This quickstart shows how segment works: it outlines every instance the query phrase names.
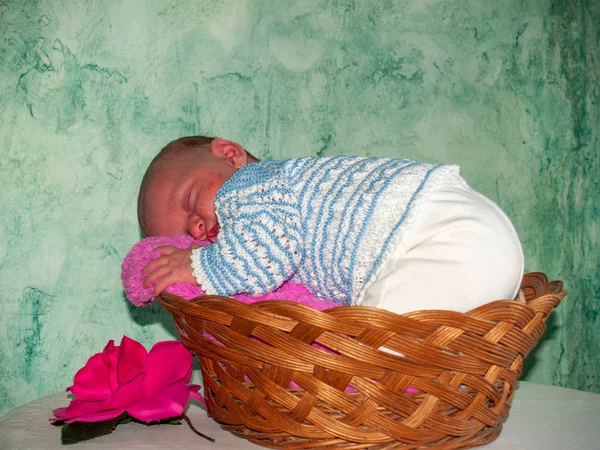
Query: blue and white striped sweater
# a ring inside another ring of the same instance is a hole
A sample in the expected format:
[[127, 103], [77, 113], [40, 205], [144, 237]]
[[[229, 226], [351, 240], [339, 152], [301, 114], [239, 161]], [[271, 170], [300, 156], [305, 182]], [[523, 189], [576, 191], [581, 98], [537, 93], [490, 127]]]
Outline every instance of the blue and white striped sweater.
[[215, 208], [221, 229], [215, 243], [192, 252], [192, 265], [195, 277], [206, 292], [211, 294], [230, 295], [243, 292], [259, 295], [273, 290], [287, 280], [301, 283], [317, 295], [347, 305], [359, 303], [377, 271], [397, 245], [412, 222], [422, 200], [447, 173], [459, 171], [456, 166], [431, 165], [409, 160], [339, 156], [328, 158], [306, 158], [283, 161], [266, 161], [245, 166], [223, 185], [215, 200]]

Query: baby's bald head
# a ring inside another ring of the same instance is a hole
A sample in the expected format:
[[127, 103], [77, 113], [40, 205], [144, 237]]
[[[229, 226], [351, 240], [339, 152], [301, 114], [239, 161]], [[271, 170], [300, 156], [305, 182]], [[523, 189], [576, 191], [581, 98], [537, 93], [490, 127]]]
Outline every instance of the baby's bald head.
[[148, 197], [149, 187], [156, 182], [157, 178], [178, 169], [178, 166], [187, 162], [192, 162], [196, 153], [210, 152], [210, 145], [214, 138], [205, 136], [189, 136], [177, 139], [166, 145], [153, 159], [149, 165], [144, 175], [139, 189], [137, 206], [138, 218], [143, 234], [148, 236], [148, 219], [147, 215]]
[[161, 150], [151, 162], [143, 177], [138, 196], [138, 218], [142, 231], [146, 236], [161, 234], [179, 234], [188, 233], [193, 235], [193, 227], [183, 227], [180, 223], [176, 226], [171, 223], [167, 226], [161, 216], [166, 215], [176, 215], [177, 211], [172, 211], [171, 199], [164, 196], [177, 194], [173, 190], [179, 182], [187, 177], [192, 177], [195, 184], [202, 183], [217, 173], [219, 178], [230, 176], [238, 169], [247, 163], [256, 162], [256, 158], [249, 154], [237, 143], [222, 139], [203, 136], [191, 136], [180, 138], [171, 142]]

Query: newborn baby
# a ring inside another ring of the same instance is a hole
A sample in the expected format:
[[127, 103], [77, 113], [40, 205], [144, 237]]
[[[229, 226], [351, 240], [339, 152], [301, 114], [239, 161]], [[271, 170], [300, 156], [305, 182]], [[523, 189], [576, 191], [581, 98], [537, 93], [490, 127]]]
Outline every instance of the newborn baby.
[[512, 224], [498, 206], [468, 186], [460, 176], [456, 166], [433, 165], [405, 159], [350, 157], [306, 158], [259, 162], [234, 141], [201, 137], [186, 137], [172, 142], [155, 157], [144, 176], [139, 194], [138, 215], [142, 230], [148, 236], [188, 234], [197, 239], [209, 240], [210, 244], [200, 248], [181, 249], [163, 245], [155, 250], [161, 255], [144, 267], [145, 287], [154, 284], [155, 295], [176, 281], [198, 284], [206, 293], [230, 296], [241, 293], [260, 295], [272, 291], [288, 280], [302, 284], [318, 297], [334, 299], [340, 305], [374, 306], [398, 313], [421, 309], [448, 309], [464, 312], [490, 301], [515, 298], [523, 273], [523, 257], [520, 244]]

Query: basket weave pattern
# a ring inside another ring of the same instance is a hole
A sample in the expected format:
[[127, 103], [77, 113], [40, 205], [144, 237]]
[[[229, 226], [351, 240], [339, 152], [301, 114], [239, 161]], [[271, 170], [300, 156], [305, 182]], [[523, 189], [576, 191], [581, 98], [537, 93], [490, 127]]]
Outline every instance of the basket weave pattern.
[[485, 444], [496, 439], [508, 414], [524, 359], [543, 334], [547, 317], [565, 295], [561, 282], [549, 282], [543, 273], [526, 274], [521, 287], [527, 303], [503, 300], [490, 303], [464, 314], [450, 311], [421, 311], [400, 315], [369, 307], [340, 307], [320, 312], [296, 303], [281, 301], [265, 301], [247, 305], [225, 297], [206, 296], [187, 301], [165, 292], [158, 300], [172, 314], [182, 343], [199, 357], [209, 413], [224, 429], [260, 445], [273, 448], [303, 449], [326, 448], [367, 449], [463, 448]]

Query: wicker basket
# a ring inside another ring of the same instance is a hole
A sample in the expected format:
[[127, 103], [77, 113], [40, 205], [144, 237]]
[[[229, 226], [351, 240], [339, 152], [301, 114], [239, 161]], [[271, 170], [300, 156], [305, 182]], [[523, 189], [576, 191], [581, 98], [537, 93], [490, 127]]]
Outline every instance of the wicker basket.
[[543, 273], [531, 273], [524, 276], [522, 288], [526, 303], [502, 300], [485, 305], [465, 314], [448, 311], [423, 311], [399, 315], [369, 307], [341, 307], [319, 312], [299, 304], [285, 301], [265, 301], [247, 305], [225, 297], [206, 296], [187, 301], [165, 293], [159, 299], [160, 304], [172, 314], [182, 342], [199, 357], [209, 414], [226, 430], [264, 447], [296, 449], [334, 448], [367, 449], [462, 448], [486, 444], [496, 439], [508, 414], [524, 359], [543, 334], [547, 317], [565, 295], [561, 282], [549, 282]]

